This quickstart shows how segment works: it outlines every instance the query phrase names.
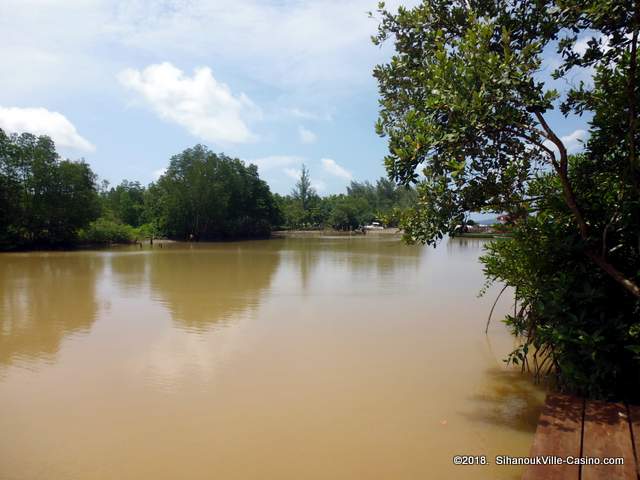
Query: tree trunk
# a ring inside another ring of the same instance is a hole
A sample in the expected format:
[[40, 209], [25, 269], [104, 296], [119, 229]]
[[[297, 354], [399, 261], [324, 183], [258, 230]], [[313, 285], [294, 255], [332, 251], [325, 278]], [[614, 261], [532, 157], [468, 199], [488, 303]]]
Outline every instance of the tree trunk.
[[628, 278], [607, 261], [603, 256], [593, 251], [588, 244], [589, 242], [588, 228], [581, 211], [577, 204], [568, 176], [568, 156], [566, 148], [562, 141], [551, 129], [540, 112], [536, 112], [535, 115], [546, 133], [550, 141], [554, 142], [560, 153], [560, 163], [553, 161], [554, 166], [559, 176], [563, 189], [563, 194], [565, 201], [575, 218], [581, 237], [587, 245], [585, 249], [585, 254], [606, 273], [618, 283], [637, 298], [640, 298], [640, 286], [632, 280]]

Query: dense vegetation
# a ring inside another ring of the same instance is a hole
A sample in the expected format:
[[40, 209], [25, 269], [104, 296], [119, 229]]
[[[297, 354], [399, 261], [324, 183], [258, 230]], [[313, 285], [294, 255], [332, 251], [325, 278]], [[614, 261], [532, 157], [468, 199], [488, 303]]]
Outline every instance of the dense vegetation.
[[98, 186], [96, 176], [86, 163], [61, 160], [50, 138], [27, 134], [9, 136], [0, 130], [0, 248], [47, 248], [86, 244], [125, 243], [161, 237], [191, 241], [267, 237], [274, 228], [305, 229], [332, 228], [353, 230], [377, 218], [389, 225], [396, 225], [401, 211], [410, 205], [416, 195], [412, 188], [398, 187], [387, 179], [380, 179], [376, 184], [352, 182], [345, 195], [319, 196], [311, 186], [308, 169], [304, 168], [291, 196], [273, 195], [267, 184], [259, 178], [257, 167], [221, 154], [215, 154], [200, 144], [172, 157], [165, 173], [155, 182], [146, 187], [137, 182], [125, 180], [113, 188], [105, 180]]
[[159, 227], [171, 238], [202, 240], [245, 237], [260, 237], [269, 235], [272, 226], [278, 223], [279, 215], [267, 183], [259, 179], [257, 168], [253, 165], [246, 166], [239, 159], [233, 159], [222, 154], [216, 155], [203, 146], [197, 146], [173, 157], [166, 172], [150, 190], [150, 195], [160, 211]]
[[28, 134], [8, 136], [0, 129], [0, 247], [45, 247], [71, 243], [77, 240], [79, 229], [98, 217], [100, 210], [99, 200], [95, 188], [95, 176], [86, 163], [60, 160], [53, 143], [48, 137], [38, 137]]
[[172, 158], [165, 174], [155, 183], [146, 188], [135, 182], [125, 181], [111, 189], [105, 181], [100, 189], [96, 186], [96, 176], [85, 162], [61, 161], [50, 138], [26, 134], [8, 136], [0, 129], [0, 245], [3, 249], [66, 246], [82, 243], [130, 242], [138, 239], [162, 236], [185, 240], [201, 240], [268, 236], [273, 225], [280, 223], [279, 212], [267, 184], [259, 178], [256, 167], [222, 155], [216, 155], [201, 145], [191, 148]]
[[415, 202], [415, 190], [410, 187], [400, 187], [386, 178], [380, 178], [374, 185], [369, 182], [351, 182], [347, 189], [347, 193], [320, 197], [311, 185], [308, 169], [303, 166], [301, 176], [291, 194], [287, 196], [275, 195], [282, 213], [282, 227], [289, 229], [310, 229], [331, 228], [339, 230], [354, 230], [376, 220], [388, 227], [396, 227], [402, 212]]
[[[424, 0], [419, 6], [391, 13], [380, 7], [381, 22], [375, 44], [392, 38], [396, 51], [391, 61], [374, 69], [381, 96], [378, 132], [389, 139], [389, 153], [385, 160], [390, 177], [402, 184], [418, 183], [418, 202], [403, 220], [407, 240], [433, 243], [454, 230], [470, 211], [506, 211], [514, 222], [514, 237], [492, 244], [483, 260], [489, 281], [500, 281], [515, 289], [517, 309], [505, 320], [522, 342], [508, 359], [541, 375], [554, 374], [561, 388], [596, 397], [638, 397], [640, 381], [640, 181], [638, 154], [638, 32], [640, 28], [640, 3], [622, 0], [544, 0], [532, 3], [509, 0]], [[548, 120], [548, 112], [555, 108], [567, 115], [593, 113], [584, 153], [573, 157]], [[562, 58], [552, 77], [568, 79], [569, 90], [562, 95], [550, 88], [541, 75], [543, 53], [556, 50]], [[571, 84], [571, 79], [581, 71], [593, 80]]]

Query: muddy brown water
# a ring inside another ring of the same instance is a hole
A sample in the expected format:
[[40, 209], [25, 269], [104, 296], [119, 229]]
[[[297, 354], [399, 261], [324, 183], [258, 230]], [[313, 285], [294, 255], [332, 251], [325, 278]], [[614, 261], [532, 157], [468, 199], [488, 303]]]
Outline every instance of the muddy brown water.
[[521, 467], [452, 465], [454, 454], [486, 455], [491, 464], [496, 455], [527, 455], [531, 444], [544, 392], [501, 360], [515, 344], [498, 318], [511, 308], [507, 299], [500, 303], [488, 337], [483, 327], [497, 288], [488, 297], [476, 298], [484, 280], [478, 258], [485, 240], [455, 239], [434, 248], [402, 245], [395, 237], [321, 237], [214, 244], [173, 244], [160, 248], [117, 248], [99, 251], [0, 254], [0, 479], [267, 479], [378, 479], [519, 478]]

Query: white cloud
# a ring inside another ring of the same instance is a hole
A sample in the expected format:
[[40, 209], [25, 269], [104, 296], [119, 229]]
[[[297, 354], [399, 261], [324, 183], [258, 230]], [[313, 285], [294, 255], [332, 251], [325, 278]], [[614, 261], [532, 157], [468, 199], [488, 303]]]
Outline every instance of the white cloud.
[[109, 7], [103, 0], [1, 0], [0, 5], [0, 58], [4, 59], [0, 64], [0, 103], [9, 104], [24, 103], [38, 97], [37, 104], [49, 103], [41, 98], [60, 97], [63, 93], [76, 96], [78, 92], [99, 91], [103, 96], [112, 79], [104, 74], [105, 67], [109, 68], [111, 61], [109, 57], [96, 54], [95, 44], [102, 38], [109, 21], [108, 13]]
[[324, 170], [331, 175], [349, 180], [353, 178], [352, 174], [347, 170], [338, 164], [332, 159], [327, 158], [323, 158], [321, 161]]
[[583, 149], [583, 143], [587, 137], [587, 132], [581, 129], [577, 129], [569, 135], [560, 137], [563, 143], [564, 143], [569, 153], [572, 153]]
[[166, 167], [155, 170], [153, 173], [153, 178], [154, 180], [158, 180], [160, 177], [166, 173], [167, 169]]
[[324, 181], [320, 180], [313, 180], [311, 181], [311, 185], [316, 191], [317, 192], [322, 192], [326, 191], [326, 185]]
[[[581, 129], [577, 129], [571, 133], [571, 134], [559, 137], [563, 143], [568, 153], [574, 153], [579, 151], [583, 149], [583, 142], [587, 140], [588, 134], [585, 130]], [[544, 145], [552, 150], [557, 153], [558, 150], [554, 143], [549, 140], [544, 142]]]
[[44, 108], [34, 108], [0, 107], [0, 128], [8, 132], [15, 133], [21, 133], [26, 132], [38, 135], [47, 135], [60, 147], [65, 147], [88, 152], [95, 151], [95, 146], [79, 134], [76, 128], [65, 116], [58, 112], [50, 111]]
[[[213, 54], [218, 62], [231, 62], [254, 78], [279, 88], [315, 87], [326, 91], [334, 89], [337, 83], [344, 93], [354, 86], [370, 82], [370, 67], [383, 55], [370, 43], [370, 36], [375, 34], [378, 22], [369, 18], [366, 12], [375, 8], [375, 3], [368, 0], [326, 0], [321, 2], [240, 0], [228, 1], [192, 0], [188, 1], [149, 2], [144, 0], [129, 0], [117, 4], [110, 19], [110, 31], [124, 46], [153, 54], [176, 58], [195, 57], [206, 58]], [[393, 0], [387, 4], [391, 8], [401, 2]]]
[[[378, 21], [369, 18], [366, 12], [376, 7], [370, 0], [325, 0], [318, 2], [292, 0], [276, 1], [246, 0], [164, 0], [160, 2], [145, 0], [1, 0], [0, 5], [0, 55], [5, 61], [0, 64], [0, 102], [14, 102], [36, 93], [75, 93], [79, 91], [104, 94], [111, 90], [112, 76], [126, 66], [141, 67], [131, 62], [142, 58], [177, 59], [188, 64], [205, 64], [215, 58], [215, 74], [232, 69], [234, 76], [279, 90], [278, 106], [302, 104], [313, 111], [321, 111], [336, 97], [350, 96], [356, 88], [372, 87], [371, 66], [387, 58], [386, 52], [371, 45], [370, 36], [376, 32]], [[302, 118], [323, 117], [300, 110]], [[401, 0], [389, 0], [388, 8], [396, 7]]]
[[321, 120], [326, 121], [332, 121], [332, 114], [328, 113], [319, 114], [305, 110], [295, 107], [291, 108], [287, 108], [283, 110], [284, 114], [290, 116], [306, 120], [312, 120], [317, 121]]
[[302, 174], [301, 170], [292, 168], [284, 168], [283, 171], [287, 176], [295, 180], [299, 180]]
[[[607, 35], [598, 34], [594, 36], [587, 36], [577, 40], [573, 46], [573, 50], [577, 53], [581, 55], [585, 54], [589, 46], [589, 42], [593, 40], [598, 41], [601, 45], [603, 52], [608, 52], [611, 48], [610, 44], [612, 37]], [[630, 40], [632, 37], [631, 33], [624, 36]]]
[[246, 143], [256, 138], [247, 125], [246, 118], [255, 117], [258, 112], [257, 108], [245, 94], [234, 95], [226, 84], [217, 81], [208, 67], [196, 68], [191, 78], [170, 63], [165, 63], [151, 65], [143, 70], [126, 69], [117, 76], [122, 85], [140, 95], [156, 114], [162, 118], [185, 127], [191, 134], [204, 140], [220, 143]]
[[313, 143], [317, 140], [317, 136], [313, 131], [309, 130], [302, 126], [299, 126], [298, 129], [299, 138], [301, 142], [307, 144]]
[[300, 164], [304, 160], [302, 157], [286, 155], [274, 155], [270, 156], [264, 157], [252, 160], [248, 162], [257, 166], [260, 172], [264, 172], [265, 171], [292, 165]]
[[593, 37], [589, 36], [588, 36], [577, 40], [573, 46], [573, 50], [577, 53], [581, 55], [584, 55], [588, 47], [589, 40], [590, 41], [591, 41]]

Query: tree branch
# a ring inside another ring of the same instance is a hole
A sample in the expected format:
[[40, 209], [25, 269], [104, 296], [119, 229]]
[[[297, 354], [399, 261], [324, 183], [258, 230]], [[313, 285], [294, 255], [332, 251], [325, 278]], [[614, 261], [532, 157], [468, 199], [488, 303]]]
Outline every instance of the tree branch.
[[[510, 130], [513, 134], [527, 140], [533, 144], [537, 146], [549, 154], [552, 163], [557, 170], [559, 168], [555, 154], [551, 149], [546, 146], [541, 142], [533, 137], [527, 134], [520, 132]], [[536, 133], [541, 134], [537, 129], [530, 129]], [[547, 135], [540, 135], [543, 136], [547, 139]]]
[[573, 214], [577, 222], [581, 238], [586, 244], [585, 252], [588, 257], [606, 273], [636, 297], [640, 299], [640, 286], [636, 283], [628, 278], [607, 261], [603, 256], [593, 251], [589, 246], [589, 235], [588, 228], [581, 211], [577, 204], [568, 176], [568, 157], [566, 147], [559, 137], [553, 132], [540, 112], [534, 112], [540, 124], [547, 134], [550, 141], [554, 142], [560, 153], [560, 163], [556, 169], [562, 185], [564, 198], [567, 205]]
[[558, 148], [560, 155], [560, 163], [559, 167], [562, 173], [566, 178], [568, 170], [568, 156], [566, 148], [562, 141], [549, 126], [544, 118], [541, 113], [536, 111], [535, 113], [536, 117], [546, 133], [549, 140]]
[[588, 229], [581, 211], [576, 202], [575, 196], [568, 178], [568, 156], [566, 148], [562, 141], [549, 126], [540, 112], [535, 112], [536, 117], [547, 134], [549, 139], [556, 145], [560, 154], [560, 164], [554, 163], [554, 167], [558, 174], [561, 182], [566, 203], [574, 215], [576, 219], [581, 236], [585, 241], [588, 237]]

